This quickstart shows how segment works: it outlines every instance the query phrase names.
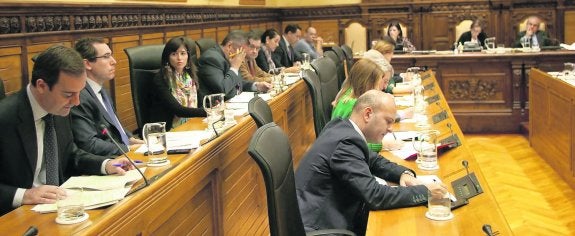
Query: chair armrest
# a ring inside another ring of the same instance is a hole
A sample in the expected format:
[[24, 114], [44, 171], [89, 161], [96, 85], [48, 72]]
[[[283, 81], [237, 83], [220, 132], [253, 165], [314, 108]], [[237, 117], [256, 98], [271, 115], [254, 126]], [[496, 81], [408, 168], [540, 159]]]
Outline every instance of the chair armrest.
[[325, 229], [323, 230], [318, 230], [314, 231], [306, 232], [306, 236], [325, 235], [343, 235], [356, 236], [356, 234], [348, 230], [340, 229]]

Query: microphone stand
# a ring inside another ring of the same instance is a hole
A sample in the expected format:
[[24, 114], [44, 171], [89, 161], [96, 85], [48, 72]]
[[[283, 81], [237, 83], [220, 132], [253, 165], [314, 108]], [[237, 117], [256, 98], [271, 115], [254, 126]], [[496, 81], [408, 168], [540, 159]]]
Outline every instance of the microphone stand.
[[468, 166], [468, 162], [467, 160], [463, 160], [462, 163], [463, 167], [464, 166], [466, 170], [466, 175], [469, 180], [473, 185], [476, 192], [477, 193], [479, 193], [479, 190], [476, 183], [475, 182], [471, 177], [469, 173]]
[[116, 141], [110, 134], [106, 126], [102, 124], [100, 127], [102, 128], [102, 133], [112, 140], [112, 141], [117, 147], [120, 150], [124, 157], [126, 157], [128, 161], [132, 164], [139, 173], [142, 176], [145, 183], [145, 186], [149, 186], [149, 184], [148, 180], [145, 176], [132, 160], [120, 146]]

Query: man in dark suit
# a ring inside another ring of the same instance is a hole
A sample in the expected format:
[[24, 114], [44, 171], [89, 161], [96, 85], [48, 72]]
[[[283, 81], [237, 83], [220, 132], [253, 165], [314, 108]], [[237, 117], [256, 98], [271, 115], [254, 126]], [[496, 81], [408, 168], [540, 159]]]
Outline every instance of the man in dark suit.
[[[390, 130], [395, 118], [396, 110], [393, 96], [377, 90], [370, 90], [358, 98], [349, 119], [335, 119], [328, 123], [321, 134], [301, 161], [295, 174], [297, 195], [299, 206], [306, 231], [338, 228], [351, 230], [362, 236], [366, 231], [368, 210], [391, 209], [419, 205], [426, 202], [428, 189], [437, 197], [443, 196], [446, 190], [442, 185], [435, 183], [424, 185], [416, 179], [413, 171], [391, 162], [368, 149], [367, 142], [375, 143], [380, 142], [385, 134]], [[391, 182], [399, 183], [400, 187], [392, 187], [378, 183], [375, 176]]]
[[553, 46], [554, 44], [552, 40], [548, 36], [547, 32], [539, 30], [541, 22], [540, 18], [536, 16], [532, 16], [527, 19], [526, 26], [526, 30], [519, 33], [515, 42], [515, 47], [522, 47], [522, 41], [529, 40], [532, 47]]
[[119, 120], [114, 111], [111, 99], [103, 87], [104, 83], [114, 79], [116, 62], [108, 45], [100, 38], [84, 38], [75, 43], [75, 50], [82, 56], [87, 76], [86, 85], [80, 94], [80, 105], [75, 107], [71, 111], [72, 124], [75, 143], [82, 149], [93, 154], [100, 155], [121, 155], [122, 153], [109, 137], [102, 133], [102, 125], [106, 126], [109, 133], [120, 145], [124, 152], [128, 152], [130, 145], [144, 144], [143, 141], [135, 138], [121, 126]]
[[301, 29], [298, 25], [294, 24], [290, 24], [285, 27], [284, 33], [279, 43], [279, 47], [274, 50], [273, 55], [273, 59], [274, 63], [277, 68], [282, 67], [288, 68], [294, 66], [298, 66], [301, 61], [301, 59], [296, 52], [293, 47], [297, 43], [301, 36]]
[[200, 56], [198, 63], [199, 97], [201, 102], [203, 97], [210, 94], [225, 93], [225, 101], [232, 98], [243, 91], [257, 91], [266, 92], [271, 88], [271, 84], [264, 82], [255, 82], [244, 80], [239, 73], [239, 69], [245, 58], [248, 47], [248, 42], [244, 32], [237, 30], [229, 33], [224, 39], [221, 44], [209, 49]]
[[0, 101], [0, 151], [0, 214], [4, 214], [23, 204], [55, 203], [57, 194], [66, 194], [63, 190], [57, 187], [72, 175], [83, 174], [124, 174], [125, 170], [133, 168], [127, 159], [123, 158], [111, 160], [106, 157], [93, 155], [78, 148], [73, 141], [71, 121], [68, 115], [72, 107], [79, 104], [79, 93], [85, 86], [86, 76], [82, 59], [78, 53], [72, 49], [57, 45], [49, 48], [38, 56], [33, 67], [31, 83], [17, 93]]

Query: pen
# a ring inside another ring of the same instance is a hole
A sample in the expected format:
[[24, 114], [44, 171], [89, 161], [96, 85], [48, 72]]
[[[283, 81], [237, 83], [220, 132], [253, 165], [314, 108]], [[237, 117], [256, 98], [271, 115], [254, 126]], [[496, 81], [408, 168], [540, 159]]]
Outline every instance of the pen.
[[391, 132], [394, 138], [394, 140], [397, 140], [397, 138], [394, 132], [392, 130]]
[[[113, 166], [118, 167], [122, 167], [125, 165], [122, 163], [115, 163], [113, 164], [111, 165]], [[144, 161], [138, 160], [134, 160], [134, 164], [142, 164], [143, 162]]]

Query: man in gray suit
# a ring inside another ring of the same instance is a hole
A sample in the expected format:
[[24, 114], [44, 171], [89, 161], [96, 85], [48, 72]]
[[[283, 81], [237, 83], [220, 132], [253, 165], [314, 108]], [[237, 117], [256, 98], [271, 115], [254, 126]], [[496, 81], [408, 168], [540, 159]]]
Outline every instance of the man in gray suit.
[[200, 102], [204, 96], [217, 93], [225, 93], [225, 101], [244, 91], [255, 91], [266, 92], [271, 88], [271, 84], [264, 82], [255, 82], [244, 80], [239, 73], [239, 69], [245, 58], [248, 47], [248, 42], [245, 33], [238, 30], [229, 33], [224, 39], [221, 44], [209, 49], [200, 56], [198, 63], [199, 93]]
[[[424, 185], [416, 179], [413, 171], [391, 162], [368, 149], [367, 142], [375, 143], [380, 142], [385, 134], [391, 130], [390, 126], [394, 123], [396, 110], [393, 96], [377, 90], [370, 90], [358, 98], [349, 119], [335, 119], [328, 123], [321, 134], [301, 161], [295, 174], [297, 195], [299, 206], [306, 231], [337, 228], [351, 230], [362, 236], [365, 232], [369, 210], [389, 209], [420, 205], [426, 202], [428, 188], [434, 195], [441, 196], [446, 192], [445, 186], [435, 183]], [[375, 176], [390, 182], [400, 183], [399, 187], [392, 187], [378, 183]]]
[[85, 70], [80, 55], [73, 49], [58, 45], [49, 48], [38, 56], [33, 67], [31, 83], [26, 86], [20, 91], [0, 101], [0, 160], [0, 216], [24, 204], [54, 203], [58, 194], [66, 194], [63, 190], [57, 187], [72, 175], [87, 174], [124, 174], [126, 170], [134, 168], [126, 158], [112, 160], [107, 157], [90, 154], [78, 148], [73, 141], [71, 121], [68, 115], [72, 107], [79, 104], [79, 95], [86, 82]]
[[526, 30], [519, 33], [515, 42], [515, 47], [522, 47], [521, 41], [529, 40], [531, 44], [531, 47], [554, 46], [555, 43], [551, 40], [546, 32], [539, 29], [541, 23], [541, 19], [536, 16], [532, 16], [527, 19], [526, 26]]
[[121, 155], [122, 153], [108, 137], [108, 136], [102, 133], [102, 126], [105, 126], [110, 134], [125, 152], [129, 152], [129, 146], [134, 145], [143, 144], [143, 141], [132, 137], [131, 133], [124, 129], [115, 113], [111, 98], [104, 88], [105, 83], [115, 78], [115, 68], [116, 62], [108, 45], [100, 38], [83, 38], [76, 42], [75, 47], [76, 51], [82, 56], [87, 76], [86, 85], [80, 94], [80, 105], [73, 108], [71, 112], [74, 139], [78, 147], [93, 154], [100, 155]]

